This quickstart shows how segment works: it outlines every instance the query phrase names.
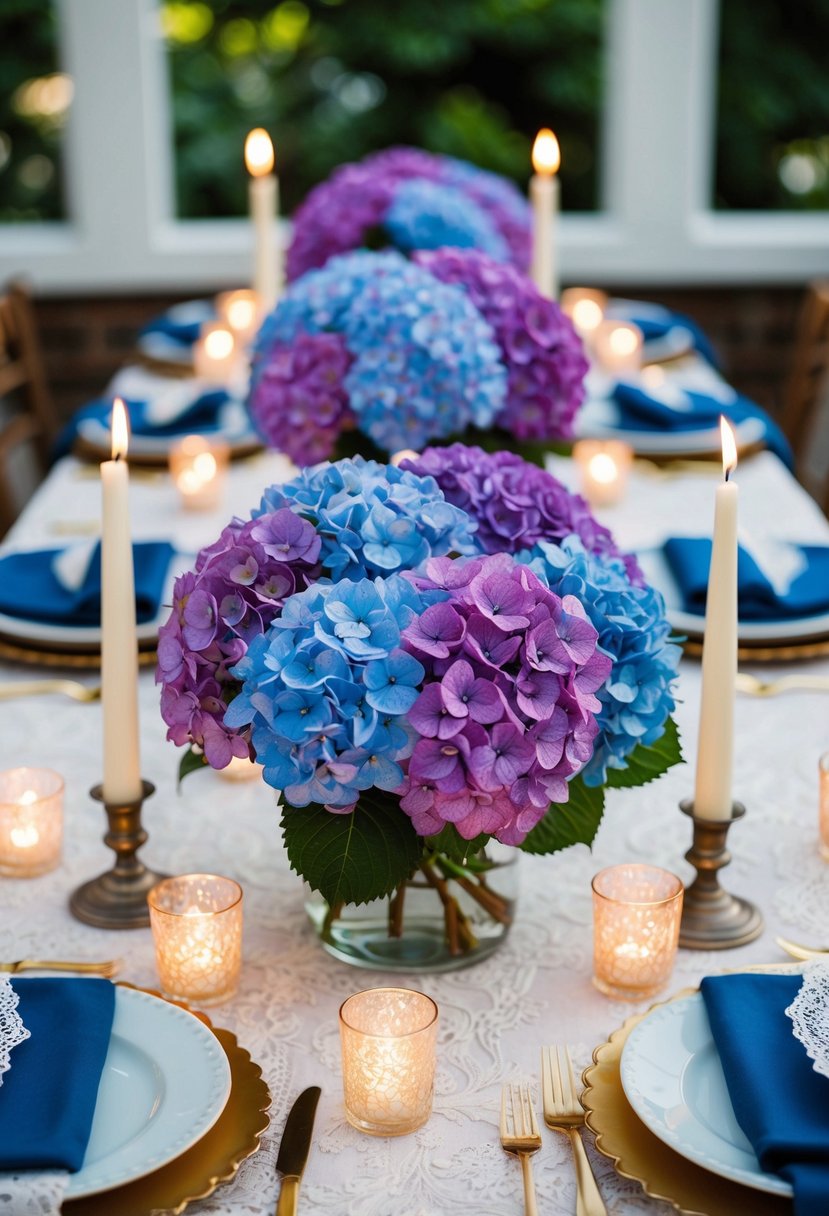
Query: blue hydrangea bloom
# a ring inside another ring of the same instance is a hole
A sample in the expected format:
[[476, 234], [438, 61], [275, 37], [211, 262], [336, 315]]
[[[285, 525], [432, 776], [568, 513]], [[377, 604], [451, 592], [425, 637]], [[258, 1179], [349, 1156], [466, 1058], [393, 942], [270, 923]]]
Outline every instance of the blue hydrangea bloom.
[[225, 713], [225, 724], [232, 728], [251, 727], [253, 746], [267, 783], [283, 791], [287, 801], [296, 807], [316, 803], [344, 813], [353, 807], [361, 791], [374, 787], [392, 791], [402, 784], [404, 773], [399, 762], [410, 756], [415, 740], [404, 718], [418, 696], [425, 671], [420, 662], [401, 648], [401, 630], [431, 602], [398, 574], [385, 579], [349, 581], [314, 586], [291, 597], [270, 629], [254, 641], [232, 672], [244, 685]]
[[258, 514], [268, 513], [286, 507], [312, 521], [322, 542], [319, 560], [327, 575], [334, 579], [386, 576], [401, 570], [415, 568], [428, 558], [452, 553], [467, 554], [474, 552], [473, 534], [475, 526], [465, 511], [447, 502], [435, 479], [358, 457], [304, 469], [292, 481], [266, 489]]
[[[392, 250], [379, 253], [359, 251], [331, 259], [323, 268], [308, 273], [293, 284], [263, 324], [253, 353], [250, 402], [257, 403], [259, 382], [275, 357], [304, 335], [334, 333], [342, 337], [350, 363], [342, 381], [353, 423], [383, 450], [420, 449], [430, 440], [462, 432], [469, 425], [487, 428], [506, 402], [508, 374], [492, 329], [460, 285], [439, 282], [428, 271]], [[300, 463], [305, 463], [306, 439], [296, 440], [302, 450], [288, 452]]]
[[424, 179], [411, 179], [399, 185], [383, 222], [395, 246], [405, 251], [440, 248], [446, 246], [480, 249], [499, 261], [509, 261], [509, 250], [506, 242], [487, 213], [458, 188]]
[[661, 594], [652, 587], [633, 585], [621, 557], [606, 554], [599, 557], [586, 551], [577, 536], [568, 536], [558, 545], [541, 542], [517, 555], [517, 560], [525, 563], [560, 596], [573, 595], [580, 600], [599, 635], [598, 646], [614, 659], [610, 676], [597, 693], [602, 708], [597, 717], [599, 729], [592, 756], [582, 773], [587, 786], [602, 786], [606, 780], [608, 769], [625, 769], [627, 758], [638, 744], [651, 745], [662, 735], [666, 720], [676, 706], [672, 690], [682, 649], [670, 641], [671, 629]]

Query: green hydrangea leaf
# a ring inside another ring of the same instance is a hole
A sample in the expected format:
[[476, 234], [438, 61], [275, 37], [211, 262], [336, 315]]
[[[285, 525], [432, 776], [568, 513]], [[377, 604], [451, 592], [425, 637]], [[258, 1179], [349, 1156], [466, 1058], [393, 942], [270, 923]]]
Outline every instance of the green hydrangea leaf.
[[361, 792], [357, 808], [351, 814], [334, 814], [315, 804], [303, 808], [283, 807], [281, 826], [291, 867], [332, 905], [341, 903], [360, 904], [389, 895], [414, 872], [423, 855], [423, 840], [417, 834], [408, 816], [400, 809], [398, 798], [376, 790]]
[[453, 862], [460, 864], [472, 862], [490, 840], [490, 835], [482, 834], [471, 840], [465, 840], [458, 832], [453, 824], [446, 824], [439, 834], [429, 837], [426, 842], [428, 850], [439, 853]]
[[683, 760], [678, 728], [674, 720], [669, 717], [666, 722], [664, 733], [656, 743], [648, 746], [640, 745], [636, 747], [627, 759], [627, 768], [620, 770], [608, 768], [606, 785], [610, 788], [628, 788], [642, 785], [652, 781]]
[[553, 804], [544, 817], [528, 835], [521, 846], [525, 852], [537, 854], [550, 854], [577, 843], [592, 844], [601, 821], [604, 808], [604, 788], [587, 788], [579, 775], [569, 782], [569, 802], [562, 804]]
[[203, 753], [195, 751], [191, 745], [186, 751], [182, 757], [179, 765], [177, 781], [177, 788], [180, 790], [181, 785], [185, 778], [191, 773], [207, 766], [207, 761]]

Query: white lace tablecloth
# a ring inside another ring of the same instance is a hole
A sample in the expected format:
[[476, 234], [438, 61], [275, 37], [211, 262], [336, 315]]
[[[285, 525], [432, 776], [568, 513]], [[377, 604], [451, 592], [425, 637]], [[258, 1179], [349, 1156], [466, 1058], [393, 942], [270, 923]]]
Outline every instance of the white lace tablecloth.
[[[689, 878], [690, 824], [676, 804], [693, 792], [693, 762], [641, 789], [611, 792], [594, 849], [578, 846], [553, 858], [522, 857], [519, 914], [507, 943], [486, 962], [454, 974], [406, 978], [437, 999], [441, 1016], [434, 1116], [420, 1132], [392, 1141], [365, 1137], [345, 1124], [341, 1092], [337, 1009], [348, 993], [397, 978], [340, 964], [322, 952], [304, 915], [301, 886], [282, 854], [273, 792], [256, 782], [234, 785], [207, 771], [193, 775], [176, 791], [177, 749], [166, 743], [151, 673], [140, 684], [142, 773], [158, 787], [143, 816], [151, 837], [142, 854], [149, 864], [172, 871], [214, 870], [237, 878], [246, 890], [244, 967], [238, 996], [213, 1012], [214, 1022], [230, 1028], [261, 1065], [273, 1095], [272, 1122], [261, 1153], [244, 1165], [236, 1180], [187, 1210], [195, 1216], [264, 1216], [273, 1212], [277, 1190], [273, 1162], [287, 1107], [310, 1083], [323, 1086], [314, 1143], [302, 1189], [300, 1211], [309, 1216], [493, 1216], [522, 1211], [520, 1168], [498, 1145], [499, 1088], [504, 1079], [538, 1080], [541, 1045], [569, 1041], [580, 1069], [589, 1062], [592, 1050], [640, 1006], [606, 1000], [591, 984], [591, 876], [603, 866], [631, 859], [649, 860]], [[829, 696], [812, 691], [767, 700], [738, 698], [734, 794], [749, 810], [729, 836], [734, 860], [723, 876], [729, 889], [754, 899], [767, 917], [764, 935], [749, 947], [727, 953], [680, 952], [671, 988], [680, 988], [725, 965], [782, 960], [774, 934], [822, 942], [829, 924], [829, 871], [817, 852], [817, 760], [829, 746]], [[123, 978], [139, 985], [157, 984], [150, 930], [105, 933], [72, 920], [66, 900], [74, 886], [111, 866], [112, 855], [103, 845], [104, 816], [87, 792], [101, 777], [101, 706], [50, 696], [21, 699], [0, 705], [0, 768], [23, 764], [54, 767], [66, 777], [66, 845], [62, 868], [37, 880], [0, 880], [0, 956], [123, 957]], [[133, 517], [137, 536], [173, 533], [183, 550], [212, 539], [231, 510], [247, 511], [284, 465], [270, 456], [233, 468], [227, 509], [215, 516], [183, 515], [164, 476], [133, 480]], [[64, 539], [74, 519], [80, 532], [97, 514], [98, 486], [87, 470], [68, 460], [53, 474], [16, 529], [11, 541], [27, 545], [54, 542], [56, 522]], [[622, 507], [604, 514], [623, 540], [638, 542], [660, 522], [710, 515], [714, 479], [705, 474], [680, 481], [645, 480]], [[812, 538], [827, 526], [772, 456], [747, 461], [740, 475], [742, 518], [757, 523], [765, 514]], [[541, 1210], [547, 1216], [571, 1216], [575, 1209], [575, 1177], [567, 1138], [547, 1131], [534, 1163]], [[609, 1212], [662, 1214], [672, 1210], [645, 1197], [637, 1184], [624, 1180], [588, 1145]], [[700, 668], [688, 660], [681, 667], [677, 715], [687, 756], [694, 760]], [[37, 674], [6, 664], [0, 672], [3, 680]], [[829, 660], [809, 666], [829, 676]]]

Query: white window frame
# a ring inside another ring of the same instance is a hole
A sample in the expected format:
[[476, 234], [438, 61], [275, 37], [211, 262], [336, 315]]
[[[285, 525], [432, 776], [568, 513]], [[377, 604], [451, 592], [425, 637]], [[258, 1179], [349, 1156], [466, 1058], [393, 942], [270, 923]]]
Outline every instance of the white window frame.
[[[801, 283], [829, 272], [829, 213], [718, 213], [710, 210], [717, 62], [718, 0], [610, 0], [602, 173], [605, 211], [563, 215], [560, 226], [562, 276], [566, 282], [625, 284]], [[175, 218], [168, 71], [156, 0], [58, 0], [60, 63], [76, 83], [66, 136], [65, 158], [69, 222], [0, 226], [0, 282], [24, 273], [38, 292], [49, 294], [187, 292], [246, 282], [253, 252], [250, 225], [244, 220], [180, 221]]]

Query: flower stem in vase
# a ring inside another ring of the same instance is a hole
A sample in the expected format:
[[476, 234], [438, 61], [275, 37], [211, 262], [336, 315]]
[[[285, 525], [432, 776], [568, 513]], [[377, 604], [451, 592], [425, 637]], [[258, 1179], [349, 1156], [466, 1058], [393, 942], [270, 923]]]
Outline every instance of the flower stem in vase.
[[389, 926], [388, 931], [390, 937], [399, 938], [403, 935], [403, 917], [406, 889], [406, 884], [402, 883], [396, 890], [389, 902]]
[[420, 868], [430, 885], [434, 887], [444, 907], [447, 941], [450, 954], [456, 956], [474, 948], [479, 944], [468, 919], [460, 908], [456, 899], [450, 893], [447, 880], [439, 876], [428, 861], [423, 860]]
[[512, 922], [511, 904], [487, 886], [485, 873], [475, 878], [469, 876], [463, 869], [445, 857], [437, 857], [435, 861], [445, 878], [452, 879], [494, 919], [503, 924], [508, 925]]

